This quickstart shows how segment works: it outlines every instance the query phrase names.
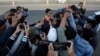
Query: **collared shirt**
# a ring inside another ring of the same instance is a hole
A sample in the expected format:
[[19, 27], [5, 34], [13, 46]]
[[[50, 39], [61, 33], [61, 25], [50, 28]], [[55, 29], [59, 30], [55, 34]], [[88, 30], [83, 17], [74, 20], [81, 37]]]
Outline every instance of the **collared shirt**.
[[[89, 42], [85, 40], [77, 34], [74, 40], [74, 49], [76, 56], [92, 56], [93, 54], [93, 50], [92, 46], [88, 43]], [[71, 17], [69, 19], [69, 23], [72, 28], [73, 26], [74, 31], [75, 29], [77, 33], [76, 25], [72, 14]]]

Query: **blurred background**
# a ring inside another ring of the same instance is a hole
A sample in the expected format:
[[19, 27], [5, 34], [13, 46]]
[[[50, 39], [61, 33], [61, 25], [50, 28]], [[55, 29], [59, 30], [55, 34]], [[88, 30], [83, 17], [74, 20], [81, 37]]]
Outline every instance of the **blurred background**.
[[[4, 13], [12, 8], [15, 8], [17, 6], [22, 6], [29, 9], [29, 18], [28, 16], [27, 20], [29, 24], [34, 22], [35, 21], [37, 20], [35, 19], [40, 20], [41, 20], [45, 13], [44, 12], [45, 9], [48, 8], [52, 9], [53, 10], [53, 14], [56, 13], [56, 12], [58, 8], [62, 8], [66, 6], [67, 5], [74, 5], [72, 4], [77, 5], [78, 5], [79, 2], [84, 2], [84, 6], [87, 10], [86, 14], [89, 16], [93, 15], [95, 13], [93, 12], [100, 11], [100, 0], [0, 0], [0, 18], [2, 18], [2, 16]], [[94, 56], [100, 56], [100, 47], [99, 49], [100, 45], [100, 41], [99, 40], [99, 44], [97, 48], [94, 52]]]

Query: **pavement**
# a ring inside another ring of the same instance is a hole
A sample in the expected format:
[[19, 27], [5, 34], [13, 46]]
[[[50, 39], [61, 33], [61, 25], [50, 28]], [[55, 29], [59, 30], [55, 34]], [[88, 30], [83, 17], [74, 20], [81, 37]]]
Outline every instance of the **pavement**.
[[[11, 9], [12, 8], [14, 8], [19, 5], [29, 9], [29, 15], [27, 19], [28, 23], [29, 24], [30, 24], [36, 21], [37, 20], [41, 20], [45, 13], [44, 9], [45, 10], [47, 8], [51, 8], [53, 10], [53, 14], [55, 14], [56, 13], [58, 8], [61, 8], [65, 6], [67, 4], [58, 4], [54, 3], [47, 5], [43, 3], [44, 4], [34, 4], [30, 2], [25, 3], [27, 2], [23, 3], [18, 2], [20, 3], [16, 3], [15, 7], [14, 5], [13, 7], [10, 1], [10, 5], [8, 1], [6, 2], [3, 1], [2, 3], [0, 0], [0, 16], [1, 14], [0, 18], [1, 18], [3, 13]], [[99, 11], [98, 10], [100, 11], [100, 2], [95, 3], [95, 1], [93, 4], [89, 4], [85, 6], [87, 10], [86, 14], [89, 15], [93, 15], [95, 11]], [[97, 48], [94, 52], [94, 55], [92, 56], [100, 56], [100, 47], [99, 49], [100, 45], [100, 40]], [[76, 5], [78, 2], [80, 1], [76, 2]], [[69, 3], [72, 4], [74, 3]], [[20, 0], [18, 0], [18, 1], [19, 1]], [[92, 2], [91, 1], [91, 3], [92, 3]], [[100, 38], [99, 37], [99, 39], [100, 39]]]

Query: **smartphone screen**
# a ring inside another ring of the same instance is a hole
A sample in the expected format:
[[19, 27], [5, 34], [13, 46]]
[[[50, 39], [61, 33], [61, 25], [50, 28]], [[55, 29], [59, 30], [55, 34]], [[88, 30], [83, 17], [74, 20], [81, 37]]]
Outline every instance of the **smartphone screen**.
[[67, 47], [68, 46], [69, 48], [71, 43], [66, 42], [64, 43], [58, 43], [60, 42], [56, 43], [58, 42], [54, 43], [53, 44], [54, 50], [67, 50], [66, 46]]

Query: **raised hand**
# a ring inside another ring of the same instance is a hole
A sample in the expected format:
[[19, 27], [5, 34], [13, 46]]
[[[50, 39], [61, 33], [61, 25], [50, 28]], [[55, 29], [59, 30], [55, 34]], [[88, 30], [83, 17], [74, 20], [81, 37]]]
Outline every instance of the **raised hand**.
[[24, 23], [25, 31], [25, 36], [28, 36], [29, 34], [29, 29], [30, 31], [29, 25], [25, 25]]
[[16, 15], [12, 16], [12, 26], [16, 26], [17, 24], [17, 22], [18, 20]]
[[55, 52], [54, 51], [53, 44], [51, 42], [48, 47], [48, 52], [47, 56], [56, 56]]
[[13, 36], [17, 36], [15, 35], [21, 31], [20, 26], [20, 24], [18, 24], [16, 29], [13, 35]]
[[43, 41], [44, 41], [48, 38], [46, 38], [46, 34], [44, 33], [40, 35], [40, 36], [42, 40]]
[[73, 46], [73, 42], [71, 41], [67, 41], [71, 43], [70, 47], [67, 46], [69, 56], [75, 56]]

